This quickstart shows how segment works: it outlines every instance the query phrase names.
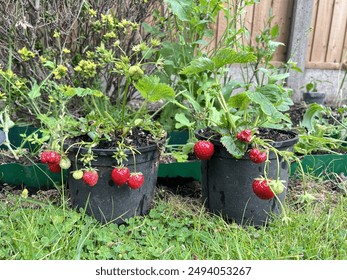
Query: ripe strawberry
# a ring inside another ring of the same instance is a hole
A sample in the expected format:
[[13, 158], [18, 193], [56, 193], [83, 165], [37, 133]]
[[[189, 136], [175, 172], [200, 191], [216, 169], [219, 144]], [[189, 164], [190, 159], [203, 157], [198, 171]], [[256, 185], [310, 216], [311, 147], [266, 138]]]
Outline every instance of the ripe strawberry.
[[43, 151], [41, 154], [40, 159], [42, 163], [48, 163], [49, 155], [49, 151]]
[[74, 170], [72, 174], [74, 179], [77, 180], [78, 180], [82, 179], [83, 175], [84, 174], [82, 170]]
[[121, 186], [125, 184], [127, 181], [130, 175], [130, 171], [129, 170], [127, 167], [116, 167], [112, 170], [111, 174], [111, 177], [113, 181], [117, 186]]
[[272, 199], [274, 197], [274, 193], [273, 192], [270, 188], [266, 179], [260, 178], [254, 179], [252, 186], [254, 193], [260, 198], [266, 200]]
[[244, 142], [248, 143], [251, 142], [252, 132], [252, 130], [248, 129], [246, 129], [242, 131], [238, 133], [237, 133], [236, 137], [240, 142]]
[[41, 154], [41, 162], [44, 163], [54, 163], [59, 164], [59, 163], [61, 159], [60, 155], [57, 152], [53, 151], [43, 151]]
[[58, 163], [48, 163], [49, 170], [54, 173], [59, 173], [61, 170], [61, 168]]
[[91, 187], [95, 186], [97, 184], [99, 177], [99, 176], [96, 170], [87, 170], [89, 171], [84, 171], [83, 176], [82, 178], [85, 183]]
[[264, 162], [267, 158], [267, 154], [264, 150], [264, 152], [262, 152], [256, 148], [253, 148], [249, 153], [249, 157], [251, 161], [258, 164]]
[[138, 173], [131, 173], [127, 181], [127, 185], [128, 184], [130, 188], [135, 189], [137, 189], [141, 187], [144, 181], [144, 175], [140, 172]]
[[63, 169], [69, 169], [71, 166], [71, 162], [69, 158], [65, 156], [66, 157], [62, 157], [59, 163], [60, 167]]
[[201, 140], [194, 144], [194, 152], [197, 158], [201, 160], [207, 160], [211, 158], [214, 153], [214, 145], [210, 142], [205, 140]]

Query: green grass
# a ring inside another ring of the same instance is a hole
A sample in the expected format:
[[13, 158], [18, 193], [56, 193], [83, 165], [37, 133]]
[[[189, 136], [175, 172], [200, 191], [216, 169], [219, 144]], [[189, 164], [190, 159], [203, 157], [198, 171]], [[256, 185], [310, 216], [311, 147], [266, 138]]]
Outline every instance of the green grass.
[[38, 202], [33, 199], [24, 199], [18, 195], [10, 194], [0, 200], [0, 259], [138, 259], [175, 259], [179, 260], [192, 259], [241, 259], [245, 260], [274, 259], [347, 259], [347, 245], [345, 241], [347, 236], [347, 198], [340, 193], [335, 200], [320, 200], [302, 205], [290, 204], [285, 206], [291, 221], [287, 224], [281, 221], [281, 217], [276, 218], [266, 226], [258, 229], [250, 226], [242, 227], [232, 223], [228, 223], [218, 216], [209, 214], [198, 201], [184, 198], [167, 193], [165, 195], [158, 195], [154, 206], [147, 216], [131, 218], [126, 225], [119, 226], [112, 224], [100, 225], [92, 218], [65, 207], [53, 205], [49, 202]]

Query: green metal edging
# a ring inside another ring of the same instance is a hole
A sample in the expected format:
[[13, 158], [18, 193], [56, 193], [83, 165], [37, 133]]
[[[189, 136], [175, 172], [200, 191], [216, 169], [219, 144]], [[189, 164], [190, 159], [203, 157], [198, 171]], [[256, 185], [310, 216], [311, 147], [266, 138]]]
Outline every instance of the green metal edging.
[[201, 162], [199, 161], [191, 161], [187, 162], [178, 162], [163, 164], [159, 164], [158, 173], [158, 177], [169, 178], [181, 177], [186, 178], [192, 178], [199, 181], [201, 180]]
[[[190, 178], [200, 181], [201, 179], [201, 162], [198, 160], [193, 160], [191, 161], [183, 162], [163, 163], [159, 164], [158, 173], [158, 177], [163, 178], [177, 178], [175, 177]], [[171, 131], [168, 135], [168, 145], [182, 145], [186, 144], [189, 137], [189, 133], [187, 129], [183, 131]]]
[[[8, 163], [0, 164], [0, 184], [6, 184], [14, 186], [24, 186], [32, 191], [45, 190], [54, 188], [56, 184], [61, 184], [62, 180], [66, 178], [66, 172], [63, 173], [63, 178], [62, 178], [61, 173], [54, 173], [49, 170], [46, 164], [39, 163], [27, 165], [13, 162], [15, 163]], [[23, 135], [28, 136], [38, 130], [38, 128], [28, 125], [30, 126], [15, 126], [10, 129], [9, 134], [9, 142], [15, 147], [27, 148], [30, 153], [36, 152], [40, 147], [37, 145], [26, 142], [24, 144]], [[0, 148], [6, 151], [7, 147], [3, 145]]]
[[[60, 185], [62, 181], [61, 173], [54, 173], [50, 172], [46, 164], [25, 165], [17, 163], [9, 163], [0, 165], [0, 185], [5, 183], [14, 186], [26, 186], [29, 190], [34, 191], [54, 188], [56, 184]], [[66, 177], [65, 172], [62, 176]]]
[[[324, 154], [320, 155], [304, 155], [301, 161], [301, 164], [305, 173], [314, 175], [315, 176], [326, 176], [333, 173], [338, 174], [342, 173], [346, 175], [347, 173], [347, 154], [336, 155], [334, 154]], [[298, 167], [298, 163], [293, 163], [291, 166], [291, 175], [300, 172]]]

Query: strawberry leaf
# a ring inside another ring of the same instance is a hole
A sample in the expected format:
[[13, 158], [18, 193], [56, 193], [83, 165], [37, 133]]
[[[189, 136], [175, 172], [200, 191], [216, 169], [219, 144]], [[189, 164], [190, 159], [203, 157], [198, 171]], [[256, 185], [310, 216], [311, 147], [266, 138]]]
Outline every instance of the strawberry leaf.
[[145, 76], [136, 83], [135, 84], [135, 88], [139, 91], [142, 96], [142, 97], [151, 102], [155, 102], [160, 100], [163, 99], [169, 100], [174, 98], [175, 94], [173, 89], [168, 85], [160, 82], [160, 81], [159, 77], [155, 76]]
[[231, 48], [226, 48], [218, 51], [214, 57], [213, 56], [212, 60], [214, 63], [216, 68], [220, 68], [226, 65], [233, 64], [246, 63], [255, 62], [257, 58], [256, 57], [253, 53], [247, 52], [237, 52]]
[[230, 154], [236, 158], [241, 158], [244, 154], [244, 150], [240, 149], [236, 144], [234, 139], [230, 135], [226, 135], [221, 138], [221, 142], [223, 145], [227, 150]]
[[209, 71], [213, 71], [215, 67], [215, 65], [212, 60], [206, 57], [201, 57], [191, 61], [190, 64], [181, 71], [180, 70], [180, 74], [189, 75], [197, 74], [201, 72]]
[[315, 117], [319, 115], [319, 113], [320, 113], [325, 110], [324, 106], [319, 104], [314, 103], [309, 106], [309, 107], [306, 111], [303, 117], [302, 123], [301, 124], [302, 126], [307, 128], [308, 131], [313, 131], [314, 129], [314, 127]]

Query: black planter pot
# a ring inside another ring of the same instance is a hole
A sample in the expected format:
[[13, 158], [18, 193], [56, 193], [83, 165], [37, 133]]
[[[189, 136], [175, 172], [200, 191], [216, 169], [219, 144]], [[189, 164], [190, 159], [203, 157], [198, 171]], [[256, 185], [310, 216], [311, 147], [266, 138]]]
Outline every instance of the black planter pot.
[[[276, 214], [281, 213], [281, 209], [280, 204], [276, 198], [269, 200], [263, 200], [259, 198], [253, 193], [252, 186], [253, 179], [263, 175], [264, 171], [264, 164], [255, 164], [245, 156], [241, 159], [237, 159], [231, 156], [219, 141], [210, 140], [215, 146], [215, 152], [211, 159], [206, 161], [202, 161], [201, 171], [202, 173], [202, 197], [205, 202], [205, 205], [210, 212], [220, 214], [227, 219], [232, 220], [239, 224], [251, 224], [257, 226], [264, 225], [271, 215], [269, 213]], [[296, 133], [286, 132], [294, 138], [281, 142], [276, 142], [272, 145], [279, 150], [288, 150], [292, 151], [294, 145], [297, 141]], [[275, 154], [270, 153], [269, 157], [270, 161], [268, 178], [277, 178], [277, 162]], [[280, 169], [279, 175], [281, 180], [288, 181], [289, 173], [289, 167], [286, 161], [281, 158], [279, 163]], [[282, 203], [286, 194], [286, 190], [277, 197]], [[199, 139], [206, 139], [197, 132], [195, 136]]]
[[[68, 184], [71, 195], [72, 202], [72, 206], [78, 208], [85, 208], [87, 214], [92, 216], [102, 223], [111, 222], [118, 224], [123, 224], [125, 219], [138, 215], [143, 215], [148, 213], [152, 205], [156, 183], [159, 158], [159, 151], [157, 145], [152, 145], [147, 147], [136, 149], [142, 154], [135, 154], [136, 161], [135, 162], [132, 154], [129, 150], [128, 157], [128, 161], [123, 163], [133, 172], [136, 162], [136, 171], [143, 173], [145, 180], [142, 186], [136, 190], [129, 188], [126, 184], [120, 187], [115, 185], [111, 178], [112, 167], [117, 165], [116, 160], [112, 158], [114, 150], [110, 149], [93, 149], [94, 154], [98, 159], [92, 163], [92, 166], [98, 169], [99, 177], [98, 183], [92, 187], [88, 186], [81, 180], [75, 180], [70, 174], [68, 178]], [[72, 167], [76, 166], [76, 151], [70, 151], [69, 156], [72, 162]], [[77, 163], [78, 168], [83, 168], [79, 161]], [[86, 153], [81, 148], [80, 153]]]
[[326, 95], [325, 93], [313, 92], [304, 92], [303, 94], [303, 98], [306, 104], [316, 103], [319, 104], [324, 104], [325, 99]]

